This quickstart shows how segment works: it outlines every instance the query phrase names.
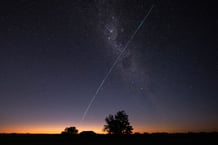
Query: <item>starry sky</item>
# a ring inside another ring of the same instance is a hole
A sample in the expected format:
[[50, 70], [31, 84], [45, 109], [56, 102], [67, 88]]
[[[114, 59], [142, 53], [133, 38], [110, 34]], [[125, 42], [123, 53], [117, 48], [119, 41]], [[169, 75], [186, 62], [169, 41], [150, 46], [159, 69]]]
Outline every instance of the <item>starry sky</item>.
[[[218, 69], [217, 30], [218, 20], [212, 4], [206, 1], [144, 0], [35, 0], [8, 0], [0, 2], [0, 132], [33, 133], [60, 133], [66, 126], [76, 126], [80, 131], [87, 130], [93, 130], [98, 133], [102, 132], [105, 117], [110, 114], [114, 114], [120, 110], [125, 110], [133, 127], [135, 132], [172, 132], [205, 131], [218, 131], [218, 89]], [[132, 40], [105, 82], [89, 109], [84, 119], [80, 120], [100, 84], [114, 62], [123, 49], [130, 38], [152, 6], [152, 10], [148, 17]]]

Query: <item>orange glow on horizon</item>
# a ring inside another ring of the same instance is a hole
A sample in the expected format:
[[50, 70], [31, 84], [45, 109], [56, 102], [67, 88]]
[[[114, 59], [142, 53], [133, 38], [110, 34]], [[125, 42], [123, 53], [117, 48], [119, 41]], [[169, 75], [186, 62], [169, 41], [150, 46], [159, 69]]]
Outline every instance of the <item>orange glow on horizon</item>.
[[[94, 131], [95, 133], [102, 134], [106, 134], [106, 132], [103, 132], [103, 126], [102, 124], [98, 124], [92, 123], [84, 124], [66, 125], [64, 122], [63, 124], [59, 125], [61, 124], [37, 124], [19, 125], [15, 126], [16, 125], [11, 125], [10, 127], [4, 126], [0, 128], [0, 133], [21, 133], [40, 134], [60, 134], [66, 127], [75, 126], [79, 131], [79, 133], [83, 131]], [[143, 125], [138, 125], [137, 124], [133, 125], [133, 129], [134, 127], [133, 133], [137, 132], [140, 133], [145, 133], [166, 132], [170, 133], [183, 132], [204, 132], [217, 131], [218, 129], [218, 128], [213, 128], [209, 127], [208, 129], [194, 128], [190, 128], [190, 126], [181, 126], [179, 127], [171, 125], [173, 124], [166, 126], [168, 125], [163, 126], [159, 125], [154, 126], [154, 125], [145, 126]]]
[[4, 126], [3, 128], [0, 128], [0, 133], [21, 133], [40, 134], [60, 134], [66, 127], [75, 126], [79, 131], [79, 133], [83, 131], [94, 131], [96, 133], [101, 134], [105, 134], [105, 132], [103, 132], [103, 127], [99, 127], [99, 125], [93, 125], [84, 124], [86, 125], [81, 126], [83, 125], [78, 126], [80, 125], [26, 125], [12, 126], [8, 127]]
[[[18, 133], [25, 134], [60, 134], [64, 129], [60, 128], [62, 129], [55, 128], [57, 129], [53, 128], [54, 129], [48, 128], [40, 128], [28, 129], [24, 128], [22, 129], [6, 129], [0, 130], [0, 133], [16, 133], [20, 134]], [[147, 127], [147, 130], [139, 129], [141, 130], [133, 130], [133, 133], [137, 132], [138, 133], [155, 133], [160, 132], [175, 133], [179, 133], [196, 132], [209, 132], [218, 131], [216, 130], [212, 130], [208, 129], [196, 131], [188, 130], [183, 130], [185, 131], [179, 130], [172, 130], [156, 129], [148, 129]], [[79, 130], [79, 133], [83, 131], [93, 131], [98, 134], [106, 134], [106, 132], [101, 131], [103, 130], [95, 129], [97, 130], [93, 129], [92, 130], [88, 129], [85, 129], [83, 130]]]

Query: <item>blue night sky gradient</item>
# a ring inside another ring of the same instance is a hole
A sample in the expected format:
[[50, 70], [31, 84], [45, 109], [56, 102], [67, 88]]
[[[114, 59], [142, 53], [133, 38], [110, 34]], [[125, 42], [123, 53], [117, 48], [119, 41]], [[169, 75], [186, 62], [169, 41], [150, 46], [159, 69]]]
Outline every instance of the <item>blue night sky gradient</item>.
[[[164, 1], [145, 0], [133, 1], [129, 0], [121, 1], [106, 1], [102, 0], [82, 1], [78, 0], [72, 1], [65, 0], [61, 1], [41, 0], [37, 1], [19, 0], [0, 2], [0, 132], [47, 132], [58, 133], [68, 126], [75, 126], [80, 130], [93, 130], [101, 133], [104, 123], [104, 118], [109, 114], [113, 114], [120, 110], [125, 110], [136, 132], [149, 132], [158, 131], [175, 132], [198, 131], [218, 131], [218, 108], [218, 93], [217, 89], [218, 83], [218, 52], [214, 45], [217, 40], [217, 17], [209, 2], [197, 2], [168, 0]], [[82, 116], [93, 95], [112, 64], [153, 3], [154, 8], [146, 21], [133, 40], [117, 65], [110, 75], [87, 114], [85, 120], [81, 122]]]

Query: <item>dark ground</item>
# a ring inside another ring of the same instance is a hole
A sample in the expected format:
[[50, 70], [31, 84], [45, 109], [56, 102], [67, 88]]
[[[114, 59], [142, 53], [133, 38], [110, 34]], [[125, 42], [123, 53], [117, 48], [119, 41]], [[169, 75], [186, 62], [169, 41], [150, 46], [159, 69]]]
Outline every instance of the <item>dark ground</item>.
[[156, 133], [154, 134], [150, 134], [122, 136], [100, 135], [63, 135], [55, 134], [57, 135], [43, 134], [0, 134], [0, 145], [83, 145], [87, 144], [94, 145], [163, 145], [217, 145], [218, 143], [218, 133], [196, 133], [178, 134]]

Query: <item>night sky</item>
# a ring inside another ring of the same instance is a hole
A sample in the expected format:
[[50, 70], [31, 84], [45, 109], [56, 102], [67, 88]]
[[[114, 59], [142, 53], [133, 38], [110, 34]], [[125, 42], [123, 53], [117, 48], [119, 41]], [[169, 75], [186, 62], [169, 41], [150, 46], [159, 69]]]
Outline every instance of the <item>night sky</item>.
[[[208, 1], [145, 0], [13, 0], [0, 1], [0, 132], [33, 133], [60, 133], [65, 127], [76, 126], [80, 131], [87, 130], [93, 130], [98, 133], [102, 132], [105, 117], [110, 114], [114, 114], [120, 110], [125, 110], [133, 127], [135, 132], [179, 132], [218, 131], [218, 68], [217, 29], [218, 21], [215, 10]], [[133, 39], [129, 44], [127, 49], [123, 54], [100, 90], [84, 119], [81, 119], [95, 92], [117, 57], [121, 52], [132, 35], [152, 6], [154, 6], [150, 14]]]

